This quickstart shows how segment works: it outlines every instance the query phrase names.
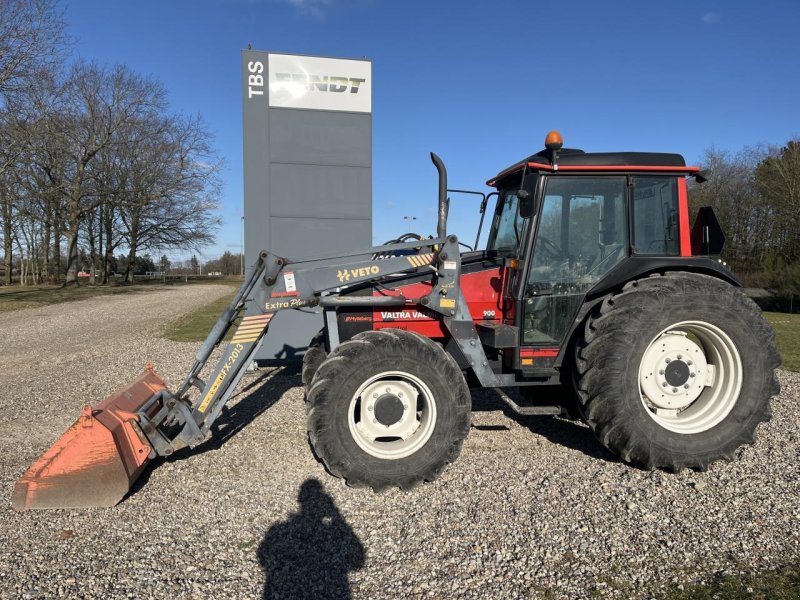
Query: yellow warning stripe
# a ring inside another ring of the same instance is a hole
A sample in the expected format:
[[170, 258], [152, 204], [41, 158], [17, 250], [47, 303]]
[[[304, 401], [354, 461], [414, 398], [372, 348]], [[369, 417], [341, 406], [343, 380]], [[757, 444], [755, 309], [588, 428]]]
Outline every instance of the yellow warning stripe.
[[240, 330], [236, 331], [233, 337], [236, 338], [242, 337], [249, 338], [249, 337], [261, 335], [265, 328], [260, 328], [256, 329], [244, 330], [245, 331]]
[[237, 334], [240, 333], [245, 332], [260, 331], [264, 329], [265, 325], [263, 324], [257, 324], [259, 325], [254, 325], [240, 326], [237, 330]]
[[246, 343], [256, 341], [262, 335], [273, 315], [273, 314], [252, 316], [243, 318], [242, 322], [230, 342], [241, 343]]
[[272, 319], [273, 313], [263, 315], [244, 317], [242, 320], [242, 324], [248, 324], [265, 323]]
[[232, 338], [231, 342], [234, 343], [247, 343], [256, 341], [260, 336], [260, 334], [258, 334], [248, 337], [236, 337]]
[[231, 340], [233, 342], [246, 341], [252, 338], [256, 339], [261, 336], [262, 332], [259, 332], [247, 334], [238, 334], [234, 336]]
[[415, 267], [421, 267], [430, 263], [432, 259], [433, 254], [427, 253], [429, 254], [415, 255], [410, 255], [406, 257], [410, 264]]

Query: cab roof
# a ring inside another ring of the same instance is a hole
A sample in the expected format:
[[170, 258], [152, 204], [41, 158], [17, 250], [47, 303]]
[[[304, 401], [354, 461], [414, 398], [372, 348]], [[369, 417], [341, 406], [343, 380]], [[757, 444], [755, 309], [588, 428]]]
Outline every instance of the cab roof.
[[486, 183], [490, 186], [497, 187], [499, 182], [527, 167], [530, 171], [559, 172], [661, 172], [669, 172], [686, 175], [699, 172], [699, 167], [687, 166], [682, 155], [671, 153], [633, 152], [609, 152], [587, 153], [579, 149], [562, 148], [558, 153], [557, 164], [553, 164], [552, 159], [553, 153], [549, 150], [543, 150], [520, 161], [502, 171]]

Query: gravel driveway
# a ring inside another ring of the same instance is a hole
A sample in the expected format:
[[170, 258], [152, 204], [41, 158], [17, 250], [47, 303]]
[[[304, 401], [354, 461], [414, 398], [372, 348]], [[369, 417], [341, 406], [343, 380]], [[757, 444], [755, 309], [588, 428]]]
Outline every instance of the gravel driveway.
[[546, 417], [518, 418], [504, 411], [490, 392], [475, 392], [473, 427], [459, 460], [436, 482], [407, 493], [394, 490], [381, 494], [351, 489], [326, 474], [307, 446], [299, 376], [282, 368], [244, 379], [222, 419], [216, 440], [190, 453], [153, 464], [127, 499], [115, 508], [16, 513], [9, 506], [14, 482], [77, 416], [84, 400], [95, 402], [137, 375], [147, 360], [174, 386], [191, 364], [197, 345], [165, 341], [157, 335], [169, 320], [228, 291], [220, 286], [191, 286], [127, 296], [116, 296], [0, 314], [0, 479], [5, 500], [0, 511], [0, 598], [246, 598], [251, 597], [466, 598], [650, 598], [672, 582], [697, 580], [721, 571], [777, 566], [797, 559], [800, 546], [799, 375], [782, 372], [782, 394], [773, 402], [774, 419], [759, 428], [757, 444], [742, 451], [737, 463], [717, 463], [706, 473], [647, 472], [626, 466], [603, 449], [582, 424]]

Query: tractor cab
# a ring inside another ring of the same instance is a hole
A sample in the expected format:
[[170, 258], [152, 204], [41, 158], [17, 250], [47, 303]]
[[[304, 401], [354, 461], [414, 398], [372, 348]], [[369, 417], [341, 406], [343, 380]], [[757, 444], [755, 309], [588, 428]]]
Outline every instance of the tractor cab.
[[632, 152], [610, 153], [587, 153], [577, 149], [562, 149], [561, 135], [551, 131], [547, 138], [545, 150], [524, 159], [501, 172], [487, 183], [497, 189], [497, 200], [486, 248], [505, 258], [507, 264], [517, 265], [506, 289], [506, 303], [515, 308], [506, 314], [508, 324], [519, 328], [521, 349], [518, 368], [550, 367], [558, 364], [573, 326], [595, 292], [612, 289], [617, 279], [621, 282], [630, 279], [629, 269], [623, 266], [633, 260], [643, 270], [660, 262], [691, 256], [686, 177], [699, 171], [698, 167], [687, 167], [682, 156], [677, 154]]

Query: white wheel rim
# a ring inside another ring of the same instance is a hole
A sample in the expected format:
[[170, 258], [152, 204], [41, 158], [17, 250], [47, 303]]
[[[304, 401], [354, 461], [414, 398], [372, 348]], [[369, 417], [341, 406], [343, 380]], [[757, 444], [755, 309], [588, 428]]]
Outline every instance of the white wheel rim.
[[742, 387], [743, 369], [738, 349], [729, 336], [717, 326], [701, 321], [683, 321], [664, 329], [650, 342], [640, 362], [639, 371], [640, 397], [648, 415], [661, 426], [676, 433], [691, 434], [707, 431], [725, 419], [737, 402]]
[[378, 374], [363, 382], [351, 399], [348, 410], [348, 424], [351, 435], [359, 447], [372, 456], [383, 459], [396, 460], [406, 457], [418, 451], [429, 439], [435, 427], [437, 414], [435, 399], [428, 386], [416, 376], [405, 372], [390, 371]]

